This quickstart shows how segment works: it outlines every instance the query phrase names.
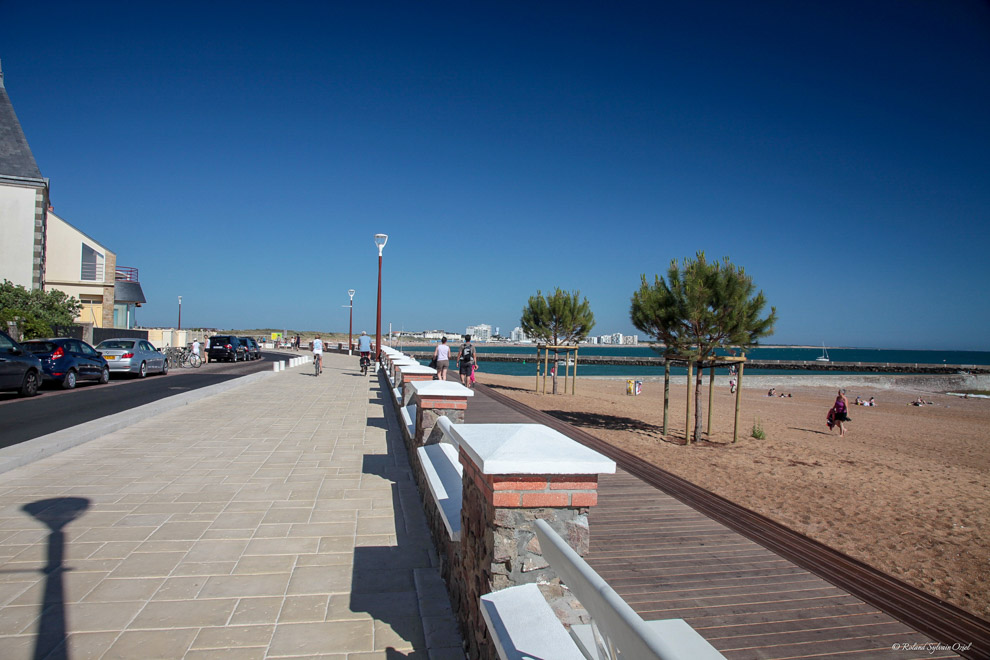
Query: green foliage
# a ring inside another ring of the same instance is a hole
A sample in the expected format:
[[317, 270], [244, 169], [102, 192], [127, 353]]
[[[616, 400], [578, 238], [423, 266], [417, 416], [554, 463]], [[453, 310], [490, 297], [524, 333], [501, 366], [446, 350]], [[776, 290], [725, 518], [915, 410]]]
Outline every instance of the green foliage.
[[522, 310], [521, 327], [528, 336], [536, 340], [556, 346], [570, 344], [576, 344], [586, 337], [595, 324], [594, 316], [586, 299], [580, 300], [580, 291], [566, 292], [557, 287], [552, 295], [544, 296], [541, 291], [530, 297], [527, 306]]
[[640, 289], [632, 295], [630, 316], [634, 326], [664, 343], [665, 351], [691, 356], [700, 362], [710, 356], [715, 348], [730, 346], [745, 348], [756, 345], [760, 338], [772, 334], [777, 317], [775, 307], [767, 317], [759, 318], [767, 303], [762, 291], [754, 296], [755, 286], [743, 269], [732, 264], [727, 257], [721, 262], [707, 262], [704, 252], [698, 252], [696, 260], [685, 259], [682, 270], [675, 261], [671, 261], [666, 280], [657, 274], [652, 286], [643, 274]]
[[751, 437], [762, 440], [766, 438], [766, 434], [763, 428], [761, 420], [758, 417], [754, 422], [751, 432]]
[[[717, 348], [736, 347], [744, 349], [756, 345], [761, 337], [772, 335], [777, 318], [774, 307], [767, 316], [760, 318], [767, 303], [762, 291], [755, 293], [755, 285], [743, 269], [732, 264], [727, 257], [720, 262], [707, 262], [703, 250], [693, 259], [685, 259], [681, 268], [672, 260], [665, 279], [657, 274], [652, 285], [642, 275], [640, 288], [631, 298], [630, 318], [634, 326], [645, 333], [655, 337], [664, 344], [663, 354], [683, 356], [695, 363], [703, 363], [712, 356]], [[695, 440], [701, 439], [701, 368], [697, 372], [695, 392]]]
[[53, 326], [67, 326], [73, 324], [82, 307], [78, 300], [58, 290], [45, 291], [36, 289], [30, 290], [6, 280], [0, 286], [0, 323], [6, 329], [7, 322], [19, 317], [19, 324], [23, 338], [27, 339], [51, 336]]

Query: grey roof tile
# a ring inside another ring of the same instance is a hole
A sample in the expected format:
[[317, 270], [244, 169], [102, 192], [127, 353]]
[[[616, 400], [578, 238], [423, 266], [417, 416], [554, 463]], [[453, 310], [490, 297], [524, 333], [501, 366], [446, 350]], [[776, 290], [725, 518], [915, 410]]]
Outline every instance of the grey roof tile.
[[3, 73], [0, 69], [0, 176], [40, 180], [42, 176], [9, 98], [3, 82]]

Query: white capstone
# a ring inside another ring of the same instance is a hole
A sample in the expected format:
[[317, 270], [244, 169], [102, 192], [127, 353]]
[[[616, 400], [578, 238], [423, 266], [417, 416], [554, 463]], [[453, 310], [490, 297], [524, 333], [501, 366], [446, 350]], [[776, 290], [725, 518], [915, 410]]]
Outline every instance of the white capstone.
[[614, 461], [591, 449], [546, 426], [538, 424], [451, 424], [451, 432], [461, 448], [465, 450], [483, 474], [570, 474], [577, 475], [614, 473], [616, 466]]
[[412, 365], [399, 365], [399, 370], [404, 374], [427, 375], [433, 375], [437, 373], [437, 370], [430, 367], [423, 366], [418, 364]]
[[412, 381], [404, 385], [410, 390], [410, 396], [414, 393], [421, 396], [434, 397], [470, 397], [475, 394], [472, 390], [458, 383], [447, 381], [431, 380], [429, 381]]

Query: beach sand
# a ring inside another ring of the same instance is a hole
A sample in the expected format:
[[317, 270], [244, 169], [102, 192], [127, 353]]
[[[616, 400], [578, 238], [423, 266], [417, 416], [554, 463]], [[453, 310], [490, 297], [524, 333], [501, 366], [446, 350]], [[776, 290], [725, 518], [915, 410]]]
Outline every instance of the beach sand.
[[[671, 389], [668, 436], [661, 438], [663, 382], [646, 382], [641, 396], [626, 396], [626, 380], [578, 379], [576, 395], [538, 395], [533, 392], [535, 378], [494, 375], [478, 371], [479, 380], [520, 401], [575, 425], [660, 467], [982, 617], [990, 617], [990, 399], [967, 399], [935, 393], [922, 395], [935, 405], [908, 406], [919, 395], [917, 378], [903, 389], [863, 385], [846, 389], [851, 405], [856, 397], [876, 397], [878, 407], [851, 406], [845, 438], [828, 429], [824, 419], [836, 396], [835, 388], [809, 385], [809, 378], [786, 376], [775, 379], [777, 392], [792, 392], [793, 398], [767, 398], [767, 387], [743, 388], [739, 441], [731, 444], [735, 396], [724, 386], [716, 387], [713, 408], [713, 431], [707, 442], [684, 447], [685, 379]], [[757, 419], [767, 435], [763, 441], [750, 436]], [[702, 404], [706, 421], [708, 396], [706, 375]]]

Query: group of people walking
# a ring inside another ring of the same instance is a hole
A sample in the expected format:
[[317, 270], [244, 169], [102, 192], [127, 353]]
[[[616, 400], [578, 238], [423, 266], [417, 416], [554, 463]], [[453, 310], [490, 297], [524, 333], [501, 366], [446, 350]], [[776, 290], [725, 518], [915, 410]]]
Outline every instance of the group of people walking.
[[[460, 380], [467, 387], [473, 387], [475, 380], [475, 374], [477, 367], [476, 351], [471, 341], [470, 335], [466, 335], [464, 341], [461, 345], [455, 358], [458, 365]], [[438, 380], [446, 381], [451, 357], [451, 349], [447, 342], [447, 338], [443, 337], [440, 344], [436, 347], [431, 365], [435, 365]]]

